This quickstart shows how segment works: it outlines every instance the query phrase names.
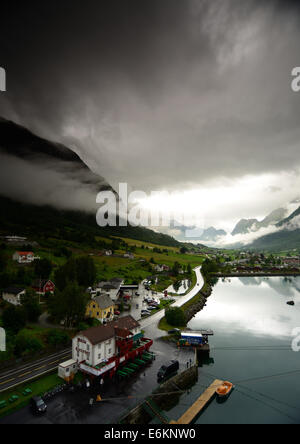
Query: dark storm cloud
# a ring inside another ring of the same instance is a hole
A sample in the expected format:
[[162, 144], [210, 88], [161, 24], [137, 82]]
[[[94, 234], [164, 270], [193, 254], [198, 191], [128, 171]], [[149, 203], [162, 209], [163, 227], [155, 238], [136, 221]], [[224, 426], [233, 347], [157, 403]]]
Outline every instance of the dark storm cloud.
[[295, 2], [216, 0], [192, 0], [52, 1], [9, 2], [1, 11], [0, 66], [6, 67], [8, 92], [0, 96], [0, 112], [54, 140], [61, 141], [74, 148], [94, 171], [107, 178], [114, 187], [117, 181], [127, 181], [134, 186], [149, 189], [167, 187], [192, 186], [214, 178], [292, 169], [299, 166], [299, 129], [300, 95], [292, 92], [290, 87], [292, 67], [300, 65], [299, 50], [299, 12]]

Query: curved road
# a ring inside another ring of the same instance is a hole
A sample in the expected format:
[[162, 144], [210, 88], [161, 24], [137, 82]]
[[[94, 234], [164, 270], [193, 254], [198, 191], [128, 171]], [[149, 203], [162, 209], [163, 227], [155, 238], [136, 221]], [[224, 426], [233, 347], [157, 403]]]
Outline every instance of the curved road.
[[[184, 296], [179, 297], [172, 305], [172, 307], [179, 307], [181, 306], [197, 295], [202, 288], [204, 284], [204, 280], [202, 275], [201, 272], [201, 266], [197, 267], [193, 270], [196, 273], [197, 281], [196, 285]], [[153, 325], [153, 323], [158, 323], [165, 315], [165, 310], [163, 310], [147, 318], [142, 319], [140, 322], [142, 328], [145, 328], [149, 326]]]

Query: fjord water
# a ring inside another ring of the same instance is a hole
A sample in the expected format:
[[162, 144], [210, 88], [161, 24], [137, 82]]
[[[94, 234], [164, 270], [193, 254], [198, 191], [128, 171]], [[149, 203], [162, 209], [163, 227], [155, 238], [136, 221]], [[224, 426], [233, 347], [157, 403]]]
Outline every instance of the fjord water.
[[[214, 379], [228, 380], [236, 384], [235, 390], [227, 401], [220, 405], [215, 399], [195, 422], [198, 423], [300, 423], [300, 352], [292, 351], [292, 330], [300, 326], [300, 277], [285, 278], [281, 277], [242, 277], [244, 278], [219, 279], [206, 306], [189, 324], [189, 328], [196, 330], [204, 328], [213, 329], [215, 335], [209, 340], [211, 348], [210, 360], [202, 363], [199, 373], [199, 381], [189, 394], [183, 395], [178, 406], [168, 413], [172, 419], [177, 419]], [[286, 305], [289, 300], [295, 301], [295, 306]]]

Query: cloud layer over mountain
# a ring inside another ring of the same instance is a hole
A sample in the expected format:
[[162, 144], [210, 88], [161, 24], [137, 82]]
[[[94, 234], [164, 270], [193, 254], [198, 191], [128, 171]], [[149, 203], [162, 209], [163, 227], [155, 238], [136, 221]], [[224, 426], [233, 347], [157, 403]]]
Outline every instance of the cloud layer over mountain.
[[[280, 174], [295, 174], [295, 183], [299, 183], [300, 95], [291, 91], [291, 70], [299, 64], [300, 18], [298, 3], [290, 1], [182, 0], [113, 0], [109, 2], [90, 0], [83, 3], [78, 0], [12, 2], [1, 6], [0, 29], [0, 63], [7, 71], [7, 93], [0, 95], [0, 114], [18, 121], [51, 140], [60, 141], [73, 148], [95, 173], [105, 177], [112, 186], [124, 181], [139, 189], [192, 189], [211, 186], [215, 182], [225, 187], [229, 180], [236, 183], [245, 176], [271, 174], [276, 178], [266, 193], [257, 195], [258, 208], [255, 215], [251, 207], [248, 214], [238, 214], [234, 204], [230, 218], [260, 216], [268, 194], [276, 196], [269, 206], [275, 208], [283, 204], [278, 190], [285, 189]], [[84, 189], [77, 192], [78, 199], [86, 200]], [[238, 209], [245, 199], [240, 195]]]

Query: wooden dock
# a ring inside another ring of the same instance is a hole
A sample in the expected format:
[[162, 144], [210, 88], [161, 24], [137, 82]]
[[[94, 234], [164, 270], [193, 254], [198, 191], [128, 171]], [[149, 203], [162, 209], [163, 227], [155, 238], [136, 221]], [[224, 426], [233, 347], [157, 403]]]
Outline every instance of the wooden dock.
[[215, 394], [215, 392], [218, 386], [222, 385], [223, 381], [221, 380], [215, 380], [205, 391], [191, 407], [176, 421], [171, 421], [170, 424], [181, 424], [179, 425], [187, 424], [191, 424], [192, 422], [198, 415], [207, 405], [211, 401]]

